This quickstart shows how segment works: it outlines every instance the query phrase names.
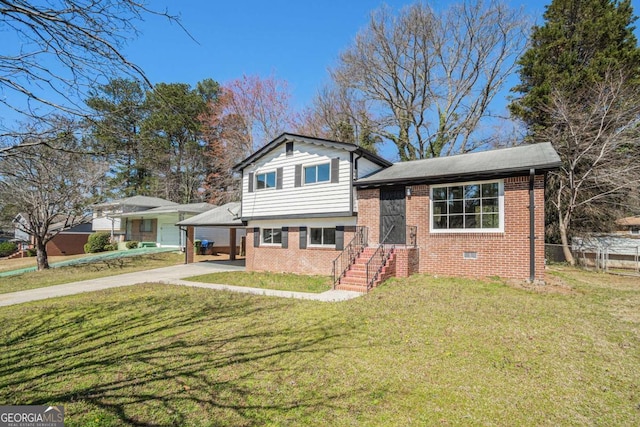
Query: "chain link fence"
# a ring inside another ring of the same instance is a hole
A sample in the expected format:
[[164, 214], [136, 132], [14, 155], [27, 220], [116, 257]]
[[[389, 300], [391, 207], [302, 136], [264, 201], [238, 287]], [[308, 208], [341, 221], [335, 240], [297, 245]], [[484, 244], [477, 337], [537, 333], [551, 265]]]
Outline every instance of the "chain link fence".
[[[640, 239], [604, 235], [602, 236], [591, 236], [575, 238], [572, 241], [571, 252], [577, 265], [583, 268], [603, 272], [629, 274], [640, 275]], [[566, 261], [562, 246], [558, 244], [545, 244], [545, 259], [547, 263], [561, 263]]]

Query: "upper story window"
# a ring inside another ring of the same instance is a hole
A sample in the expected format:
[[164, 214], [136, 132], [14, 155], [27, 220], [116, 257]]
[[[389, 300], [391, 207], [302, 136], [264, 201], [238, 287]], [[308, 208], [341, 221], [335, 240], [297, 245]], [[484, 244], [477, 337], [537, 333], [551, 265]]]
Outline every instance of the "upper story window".
[[306, 166], [304, 168], [304, 185], [310, 184], [330, 181], [331, 171], [329, 163], [319, 164], [320, 165]]
[[431, 186], [431, 230], [435, 232], [499, 232], [504, 230], [504, 198], [503, 181], [488, 181], [484, 182], [475, 182], [450, 185]]
[[260, 231], [262, 231], [262, 244], [282, 244], [282, 228], [264, 228]]
[[334, 227], [332, 228], [310, 228], [309, 233], [309, 245], [328, 246], [335, 246], [336, 242], [336, 228]]
[[257, 190], [267, 189], [276, 187], [276, 172], [269, 172], [265, 173], [260, 173], [256, 174], [256, 186]]

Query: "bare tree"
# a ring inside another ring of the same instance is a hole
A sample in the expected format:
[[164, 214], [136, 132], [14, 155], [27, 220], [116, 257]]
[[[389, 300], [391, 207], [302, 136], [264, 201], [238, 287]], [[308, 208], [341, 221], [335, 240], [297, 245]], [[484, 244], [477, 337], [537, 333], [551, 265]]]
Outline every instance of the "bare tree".
[[578, 93], [566, 95], [556, 90], [551, 93], [549, 106], [546, 111], [549, 115], [551, 124], [538, 137], [552, 142], [563, 162], [563, 166], [559, 171], [550, 173], [548, 199], [554, 212], [565, 256], [570, 263], [575, 263], [570, 248], [570, 237], [574, 228], [584, 231], [596, 231], [600, 228], [605, 229], [613, 220], [616, 212], [625, 209], [624, 201], [629, 198], [630, 192], [637, 191], [640, 185], [640, 148], [638, 128], [640, 121], [640, 91], [627, 84], [628, 80], [620, 73], [610, 73], [603, 81]]
[[515, 60], [524, 49], [528, 24], [521, 14], [496, 0], [474, 2], [469, 0], [438, 13], [424, 3], [417, 3], [403, 9], [396, 16], [385, 6], [372, 14], [368, 27], [357, 35], [354, 45], [341, 54], [338, 66], [332, 72], [332, 77], [338, 86], [355, 90], [362, 99], [370, 103], [371, 112], [377, 112], [377, 133], [397, 145], [400, 160], [432, 157], [470, 151], [485, 143], [476, 134], [483, 118], [491, 115], [490, 105], [515, 67]]
[[304, 134], [309, 134], [320, 137], [357, 144], [373, 152], [377, 151], [376, 144], [381, 142], [381, 138], [373, 133], [374, 121], [365, 100], [357, 96], [352, 89], [331, 85], [327, 85], [317, 94], [313, 102], [313, 107], [304, 111], [295, 131]]
[[[79, 224], [89, 219], [88, 205], [95, 201], [96, 192], [103, 180], [108, 169], [107, 165], [99, 162], [86, 155], [80, 154], [74, 125], [67, 121], [61, 121], [57, 127], [58, 135], [55, 141], [50, 140], [37, 145], [37, 141], [27, 140], [23, 146], [0, 159], [0, 201], [9, 201], [23, 214], [25, 222], [18, 226], [33, 238], [37, 252], [37, 264], [39, 270], [49, 268], [46, 244], [62, 230]], [[56, 145], [56, 150], [49, 146]]]
[[239, 120], [248, 153], [259, 148], [289, 128], [295, 126], [296, 118], [290, 109], [289, 102], [291, 96], [287, 82], [273, 77], [262, 78], [258, 76], [245, 76], [223, 85], [224, 103], [221, 115], [226, 116], [231, 115], [236, 117], [235, 124], [236, 129]]
[[[57, 114], [85, 115], [84, 101], [89, 88], [105, 82], [112, 76], [129, 77], [150, 84], [143, 71], [123, 55], [122, 48], [131, 37], [137, 35], [136, 24], [146, 15], [152, 14], [159, 15], [179, 24], [176, 18], [165, 12], [154, 11], [146, 7], [144, 3], [136, 0], [111, 0], [107, 1], [85, 0], [53, 0], [45, 2], [36, 2], [25, 0], [0, 0], [0, 28], [4, 34], [0, 58], [0, 102], [26, 120], [38, 119], [42, 120]], [[0, 155], [9, 151], [19, 142], [33, 144], [49, 138], [45, 136], [32, 138], [32, 142], [25, 142], [24, 132], [17, 130], [7, 123], [0, 123]]]

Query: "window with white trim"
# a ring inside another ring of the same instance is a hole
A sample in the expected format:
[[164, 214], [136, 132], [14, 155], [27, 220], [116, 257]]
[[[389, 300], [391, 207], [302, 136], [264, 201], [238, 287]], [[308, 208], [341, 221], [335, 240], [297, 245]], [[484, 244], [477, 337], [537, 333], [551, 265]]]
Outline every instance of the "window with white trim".
[[262, 244], [282, 244], [282, 228], [264, 228], [261, 230]]
[[636, 235], [640, 235], [640, 227], [631, 227], [630, 230], [630, 234]]
[[335, 246], [336, 242], [336, 227], [331, 228], [320, 227], [316, 228], [309, 228], [309, 245], [316, 246]]
[[256, 173], [256, 190], [260, 190], [272, 188], [276, 188], [276, 172], [268, 172], [264, 173]]
[[495, 232], [504, 230], [504, 210], [503, 181], [493, 181], [462, 183], [458, 183], [451, 185], [437, 185], [431, 186], [431, 231], [436, 232]]
[[330, 163], [326, 163], [322, 164], [309, 166], [304, 166], [304, 183], [305, 185], [323, 182], [330, 182]]

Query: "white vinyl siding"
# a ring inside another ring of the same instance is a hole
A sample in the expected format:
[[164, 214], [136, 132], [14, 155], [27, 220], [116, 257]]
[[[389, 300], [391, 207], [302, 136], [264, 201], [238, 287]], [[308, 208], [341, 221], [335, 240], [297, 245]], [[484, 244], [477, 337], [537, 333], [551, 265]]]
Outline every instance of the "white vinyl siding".
[[125, 228], [124, 226], [125, 221], [120, 218], [114, 218], [110, 216], [115, 215], [121, 213], [121, 209], [116, 212], [109, 210], [105, 209], [101, 209], [98, 216], [98, 212], [94, 212], [92, 220], [92, 231], [96, 232], [101, 231], [111, 232], [112, 228], [114, 232], [124, 232]]
[[370, 175], [373, 173], [378, 171], [383, 168], [377, 164], [372, 162], [365, 158], [359, 158], [357, 162], [357, 179], [362, 178]]
[[[292, 155], [287, 156], [285, 150], [285, 143], [278, 147], [258, 160], [257, 164], [243, 169], [243, 184], [242, 213], [243, 217], [254, 218], [276, 216], [333, 213], [343, 213], [350, 212], [351, 208], [350, 198], [352, 182], [350, 178], [351, 166], [349, 161], [350, 153], [344, 150], [296, 142]], [[330, 176], [329, 182], [317, 182], [311, 185], [295, 186], [295, 170], [297, 165], [302, 168], [303, 175], [305, 166], [313, 166], [323, 164], [331, 164], [331, 160], [339, 158], [338, 180], [336, 184]], [[249, 176], [274, 171], [282, 167], [282, 188], [274, 189], [270, 191], [257, 191], [249, 192]]]

